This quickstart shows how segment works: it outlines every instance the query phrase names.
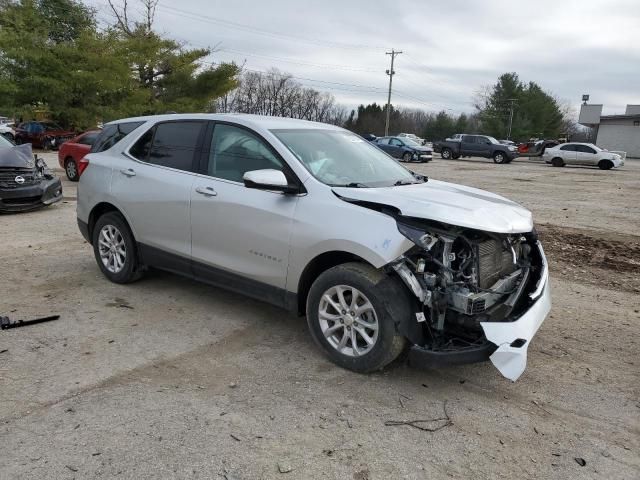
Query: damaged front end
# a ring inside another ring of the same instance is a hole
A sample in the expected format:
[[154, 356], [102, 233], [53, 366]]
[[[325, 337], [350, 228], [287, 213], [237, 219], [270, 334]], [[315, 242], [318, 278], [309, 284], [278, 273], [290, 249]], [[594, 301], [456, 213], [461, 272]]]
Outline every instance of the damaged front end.
[[417, 300], [415, 316], [405, 327], [405, 334], [414, 344], [409, 357], [411, 364], [429, 366], [481, 361], [489, 358], [504, 376], [515, 381], [525, 369], [528, 344], [549, 312], [551, 304], [548, 286], [548, 274], [545, 256], [535, 231], [524, 233], [495, 233], [448, 225], [428, 220], [397, 216], [399, 232], [416, 245], [388, 266], [404, 281]]
[[43, 159], [34, 158], [30, 144], [16, 146], [9, 146], [5, 148], [0, 148], [0, 212], [19, 212], [32, 210], [55, 203], [62, 199], [62, 187], [60, 179], [50, 171]]

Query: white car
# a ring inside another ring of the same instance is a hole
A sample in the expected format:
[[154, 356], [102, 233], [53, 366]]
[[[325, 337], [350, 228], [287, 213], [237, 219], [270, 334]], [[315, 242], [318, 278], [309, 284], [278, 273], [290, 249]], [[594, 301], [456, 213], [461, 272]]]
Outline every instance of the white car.
[[528, 345], [551, 308], [547, 263], [528, 210], [496, 194], [415, 175], [380, 149], [351, 132], [331, 125], [283, 118], [227, 114], [174, 114], [127, 119], [107, 124], [85, 159], [87, 166], [79, 181], [77, 210], [79, 230], [92, 245], [98, 267], [111, 282], [126, 283], [139, 279], [148, 267], [161, 268], [251, 296], [306, 316], [312, 337], [334, 363], [361, 373], [381, 369], [407, 349], [410, 364], [421, 366], [491, 360], [502, 374], [515, 381], [525, 369]]
[[14, 131], [15, 124], [13, 123], [3, 123], [1, 124], [0, 125], [0, 135], [10, 139], [10, 140], [14, 140], [15, 136], [15, 129]]
[[567, 165], [575, 165], [596, 166], [603, 170], [620, 167], [624, 165], [624, 158], [618, 153], [608, 151], [590, 143], [565, 143], [545, 150], [543, 157], [546, 163], [551, 164], [556, 167], [561, 167]]

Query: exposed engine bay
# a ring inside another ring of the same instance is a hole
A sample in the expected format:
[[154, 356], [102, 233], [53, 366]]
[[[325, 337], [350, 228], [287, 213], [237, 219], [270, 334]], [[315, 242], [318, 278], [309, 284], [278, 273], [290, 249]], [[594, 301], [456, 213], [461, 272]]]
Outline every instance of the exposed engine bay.
[[397, 223], [401, 233], [414, 242], [415, 246], [391, 266], [414, 294], [419, 303], [416, 319], [419, 326], [413, 334], [415, 340], [422, 336], [421, 346], [430, 350], [439, 351], [469, 349], [487, 344], [480, 322], [502, 322], [514, 319], [531, 304], [528, 294], [535, 289], [542, 270], [542, 259], [538, 249], [535, 232], [523, 234], [500, 234], [450, 226], [422, 220], [410, 221]]

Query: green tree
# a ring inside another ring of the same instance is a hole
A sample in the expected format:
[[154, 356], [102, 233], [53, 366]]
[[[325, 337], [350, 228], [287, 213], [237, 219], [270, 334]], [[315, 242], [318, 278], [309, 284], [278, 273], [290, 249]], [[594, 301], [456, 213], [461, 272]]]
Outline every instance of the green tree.
[[73, 0], [0, 0], [0, 109], [29, 119], [37, 108], [48, 111], [54, 119], [68, 125], [84, 128], [93, 125], [111, 112], [115, 115], [120, 106], [125, 105], [134, 87], [127, 64], [116, 55], [115, 39], [112, 35], [97, 33], [94, 12], [81, 3]]
[[531, 137], [540, 137], [553, 138], [559, 135], [563, 125], [563, 113], [559, 102], [533, 81], [526, 84], [521, 81], [515, 72], [502, 74], [496, 84], [488, 88], [478, 96], [476, 106], [482, 127], [482, 132], [500, 138], [507, 138], [509, 131], [510, 115], [513, 107], [513, 117], [511, 123], [511, 139], [525, 140]]
[[108, 1], [117, 20], [111, 31], [120, 39], [121, 54], [129, 65], [145, 99], [140, 113], [150, 114], [171, 111], [183, 112], [198, 111], [209, 111], [215, 99], [235, 88], [238, 84], [237, 77], [240, 69], [234, 64], [221, 64], [217, 66], [203, 60], [212, 53], [210, 48], [187, 49], [175, 40], [162, 37], [153, 30], [153, 25], [157, 0], [140, 0], [142, 11], [141, 20], [132, 20], [127, 1], [118, 7], [113, 0]]

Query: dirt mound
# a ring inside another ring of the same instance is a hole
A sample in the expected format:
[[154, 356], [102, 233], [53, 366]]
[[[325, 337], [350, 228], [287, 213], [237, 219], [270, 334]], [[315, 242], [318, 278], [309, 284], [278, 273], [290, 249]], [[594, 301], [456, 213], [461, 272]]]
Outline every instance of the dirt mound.
[[580, 282], [599, 285], [608, 285], [613, 287], [640, 293], [640, 237], [605, 233], [561, 227], [554, 225], [539, 225], [537, 229], [554, 273], [570, 277]]

